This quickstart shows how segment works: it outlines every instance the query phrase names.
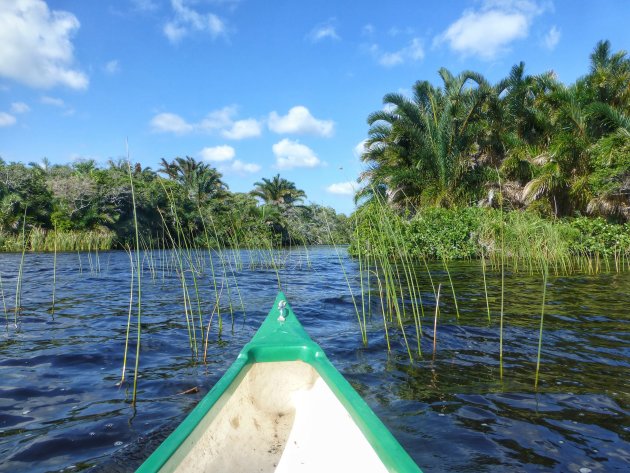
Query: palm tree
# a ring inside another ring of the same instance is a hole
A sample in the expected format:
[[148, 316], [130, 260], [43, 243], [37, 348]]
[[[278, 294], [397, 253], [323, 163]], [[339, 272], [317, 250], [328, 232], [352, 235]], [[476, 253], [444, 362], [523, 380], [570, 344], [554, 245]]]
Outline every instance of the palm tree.
[[468, 201], [477, 190], [476, 185], [460, 186], [464, 182], [472, 184], [475, 179], [477, 164], [474, 157], [485, 151], [480, 149], [484, 131], [477, 123], [485, 118], [484, 104], [488, 103], [494, 91], [482, 76], [471, 71], [465, 71], [456, 76], [443, 68], [439, 72], [443, 82], [443, 88], [436, 88], [427, 81], [417, 81], [413, 88], [413, 98], [408, 98], [401, 94], [386, 94], [383, 100], [386, 108], [369, 115], [367, 123], [371, 126], [362, 159], [369, 167], [361, 176], [359, 181], [368, 182], [364, 188], [385, 186], [389, 204], [405, 207], [428, 204], [449, 206], [459, 201]]
[[590, 57], [590, 72], [585, 79], [587, 85], [591, 96], [591, 100], [605, 103], [614, 107], [625, 113], [630, 113], [630, 72], [630, 59], [625, 51], [619, 51], [613, 54], [611, 51], [611, 45], [609, 41], [599, 41]]
[[159, 172], [183, 186], [187, 190], [189, 198], [199, 205], [209, 199], [222, 196], [227, 189], [227, 185], [221, 180], [222, 176], [216, 169], [205, 163], [196, 161], [193, 157], [186, 156], [186, 158], [177, 157], [170, 163], [162, 157]]
[[296, 187], [296, 184], [283, 178], [278, 174], [271, 179], [264, 178], [260, 181], [254, 183], [255, 188], [249, 193], [259, 198], [266, 204], [278, 206], [291, 206], [302, 201], [306, 196], [304, 191]]

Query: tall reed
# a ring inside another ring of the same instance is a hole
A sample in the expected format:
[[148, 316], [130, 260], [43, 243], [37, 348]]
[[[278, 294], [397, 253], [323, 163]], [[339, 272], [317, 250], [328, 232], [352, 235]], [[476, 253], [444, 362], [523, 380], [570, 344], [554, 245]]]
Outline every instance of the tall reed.
[[54, 229], [55, 234], [54, 241], [53, 269], [52, 293], [52, 297], [51, 314], [54, 320], [55, 307], [56, 285], [57, 261], [57, 250], [56, 225]]
[[487, 311], [488, 324], [492, 323], [491, 322], [491, 316], [487, 285], [486, 272], [486, 264], [485, 253], [482, 249], [481, 256], [481, 261], [483, 280], [485, 299]]
[[141, 299], [142, 295], [141, 276], [142, 267], [140, 261], [140, 242], [135, 191], [127, 143], [127, 158], [128, 172], [131, 188], [133, 212], [133, 218], [134, 224], [136, 249], [135, 247], [137, 280], [137, 328], [136, 351], [132, 399], [132, 405], [135, 406], [137, 399], [137, 382], [139, 374], [139, 367], [141, 343]]
[[362, 341], [363, 345], [367, 346], [368, 341], [367, 332], [367, 328], [363, 322], [361, 315], [359, 311], [356, 299], [350, 283], [350, 280], [345, 268], [339, 252], [338, 248], [336, 244], [327, 218], [325, 218], [326, 225], [328, 234], [331, 242], [335, 250], [338, 260], [340, 266], [349, 291], [354, 306], [355, 312], [359, 326]]
[[133, 258], [133, 254], [130, 247], [126, 246], [125, 250], [128, 254], [129, 258], [130, 270], [130, 289], [129, 298], [128, 315], [126, 328], [125, 345], [123, 357], [123, 362], [121, 378], [119, 385], [122, 385], [125, 379], [126, 371], [127, 359], [129, 344], [131, 325], [131, 320], [133, 309], [134, 278], [135, 269], [134, 268]]
[[456, 317], [459, 321], [460, 316], [456, 294], [454, 286], [449, 269], [448, 270], [448, 265], [445, 258], [443, 256], [443, 264], [447, 274], [451, 288], [453, 299], [454, 304], [456, 312]]
[[22, 225], [22, 248], [20, 262], [18, 270], [17, 280], [16, 285], [15, 306], [14, 315], [14, 325], [17, 329], [17, 323], [18, 313], [21, 309], [21, 297], [22, 291], [23, 271], [25, 258], [26, 246], [26, 218], [27, 208], [25, 207]]
[[5, 316], [6, 327], [8, 330], [8, 315], [5, 296], [3, 284], [1, 270], [0, 273], [0, 294], [2, 298], [4, 314]]
[[547, 266], [543, 264], [543, 292], [542, 299], [540, 320], [538, 345], [536, 367], [535, 375], [534, 388], [536, 389], [538, 388], [539, 374], [541, 355], [543, 335], [544, 314], [545, 310], [546, 295], [547, 285], [548, 271]]
[[501, 274], [500, 310], [500, 324], [499, 333], [500, 337], [499, 344], [499, 365], [500, 379], [503, 379], [503, 338], [504, 316], [504, 303], [505, 281], [505, 240], [504, 236], [505, 232], [505, 224], [503, 212], [503, 194], [500, 175], [498, 169], [497, 171], [500, 193], [500, 231], [501, 253], [500, 259], [502, 264], [500, 268]]
[[437, 324], [439, 313], [439, 306], [440, 294], [441, 284], [439, 284], [437, 290], [436, 301], [434, 319], [433, 343], [433, 356], [435, 356], [437, 347]]

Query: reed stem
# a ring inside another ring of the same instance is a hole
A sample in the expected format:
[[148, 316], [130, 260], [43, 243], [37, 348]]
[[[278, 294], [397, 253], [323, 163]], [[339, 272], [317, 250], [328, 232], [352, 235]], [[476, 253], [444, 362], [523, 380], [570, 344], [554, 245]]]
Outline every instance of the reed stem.
[[133, 256], [130, 247], [125, 248], [128, 254], [130, 262], [130, 271], [131, 275], [130, 280], [130, 292], [129, 299], [128, 316], [126, 330], [125, 345], [123, 357], [123, 362], [121, 379], [118, 385], [122, 385], [125, 379], [127, 361], [127, 357], [129, 344], [129, 339], [131, 324], [131, 319], [133, 308], [134, 271]]
[[538, 346], [536, 367], [534, 388], [537, 389], [538, 385], [541, 354], [543, 335], [544, 314], [545, 308], [546, 297], [546, 293], [548, 274], [548, 270], [545, 264], [543, 267], [543, 294], [542, 298], [541, 311], [539, 333], [539, 337]]
[[25, 228], [27, 208], [25, 207], [23, 219], [22, 232], [22, 249], [20, 263], [18, 271], [17, 281], [16, 286], [15, 307], [14, 314], [14, 325], [17, 329], [17, 322], [18, 312], [20, 311], [22, 286], [23, 272], [26, 248], [26, 243]]
[[132, 404], [135, 408], [137, 399], [137, 382], [139, 374], [139, 366], [141, 342], [141, 277], [140, 248], [139, 225], [138, 225], [136, 201], [133, 179], [129, 157], [128, 142], [127, 144], [127, 162], [132, 196], [133, 212], [134, 225], [135, 229], [136, 249], [135, 253], [136, 257], [137, 283], [137, 328], [136, 353], [135, 361], [132, 399]]
[[437, 323], [439, 312], [439, 302], [440, 296], [441, 284], [438, 285], [438, 286], [436, 298], [436, 302], [434, 320], [433, 342], [433, 355], [435, 356], [436, 351], [437, 331]]
[[52, 303], [51, 310], [52, 318], [54, 319], [55, 306], [56, 290], [56, 276], [57, 254], [57, 231], [55, 225], [54, 230], [54, 234], [53, 243], [54, 247], [53, 266], [53, 272]]
[[485, 298], [487, 311], [488, 322], [490, 325], [491, 321], [491, 315], [489, 301], [487, 285], [486, 272], [486, 266], [485, 253], [482, 252], [482, 270], [484, 289]]

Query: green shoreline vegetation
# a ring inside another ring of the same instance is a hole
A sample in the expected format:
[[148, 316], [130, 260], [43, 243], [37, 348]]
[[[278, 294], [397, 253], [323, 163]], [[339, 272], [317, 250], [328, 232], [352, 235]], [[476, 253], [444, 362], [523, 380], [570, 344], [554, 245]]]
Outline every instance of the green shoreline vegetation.
[[[184, 231], [192, 247], [231, 248], [262, 248], [330, 244], [333, 237], [335, 242], [348, 243], [350, 230], [349, 218], [331, 208], [313, 204], [304, 205], [305, 193], [289, 181], [279, 176], [257, 182], [251, 193], [231, 193], [221, 179], [221, 174], [211, 166], [188, 157], [178, 158], [170, 162], [163, 159], [158, 172], [132, 164], [130, 177], [126, 160], [110, 161], [107, 167], [99, 167], [91, 159], [64, 165], [52, 165], [46, 160], [39, 164], [6, 163], [0, 159], [0, 251], [14, 252], [31, 251], [100, 251], [135, 246], [135, 219], [144, 248], [171, 248], [174, 242], [168, 236]], [[133, 201], [132, 186], [135, 193], [135, 207]], [[26, 235], [21, 234], [25, 222]]]
[[[368, 116], [369, 134], [362, 157], [368, 168], [358, 180], [364, 184], [356, 197], [361, 204], [354, 217], [360, 229], [350, 248], [352, 255], [364, 254], [377, 246], [394, 257], [400, 244], [415, 259], [489, 258], [497, 265], [502, 256], [515, 267], [526, 266], [529, 270], [546, 267], [559, 272], [577, 269], [597, 270], [601, 263], [613, 259], [618, 270], [626, 265], [630, 251], [630, 61], [625, 51], [613, 52], [608, 41], [599, 42], [590, 56], [590, 71], [570, 86], [560, 83], [553, 72], [534, 76], [526, 75], [523, 62], [514, 66], [506, 78], [493, 85], [473, 70], [454, 75], [444, 68], [438, 72], [443, 84], [439, 88], [426, 81], [415, 82], [410, 97], [396, 92], [383, 96], [384, 108]], [[396, 232], [386, 231], [374, 238], [373, 229], [396, 228]]]
[[[599, 267], [600, 261], [612, 258], [617, 266], [628, 259], [630, 240], [630, 62], [625, 51], [613, 52], [608, 41], [599, 42], [590, 56], [590, 71], [571, 85], [564, 85], [550, 72], [534, 76], [526, 75], [523, 62], [514, 66], [506, 78], [493, 85], [473, 70], [454, 75], [446, 69], [440, 69], [441, 88], [422, 80], [413, 85], [412, 95], [386, 94], [383, 109], [368, 116], [369, 133], [362, 159], [368, 167], [358, 179], [363, 185], [356, 197], [359, 206], [350, 218], [317, 204], [304, 205], [305, 193], [279, 175], [256, 182], [250, 193], [230, 193], [217, 169], [191, 158], [162, 159], [158, 171], [132, 164], [130, 179], [126, 160], [110, 160], [105, 168], [88, 159], [65, 165], [6, 163], [0, 159], [0, 251], [98, 251], [133, 246], [135, 239], [132, 185], [136, 195], [137, 223], [144, 248], [168, 248], [178, 243], [167, 235], [185, 234], [189, 247], [268, 249], [323, 244], [350, 244], [350, 254], [368, 256], [375, 245], [387, 246], [390, 258], [405, 247], [405, 258], [420, 259], [488, 258], [496, 265], [502, 255], [516, 267], [534, 267], [544, 260], [556, 271]], [[395, 234], [396, 244], [387, 240]]]
[[[125, 380], [129, 357], [134, 363], [132, 404], [136, 397], [141, 338], [141, 276], [144, 271], [155, 282], [159, 272], [175, 272], [178, 281], [192, 360], [206, 362], [211, 335], [220, 338], [228, 315], [233, 331], [236, 314], [246, 314], [237, 275], [249, 257], [249, 270], [274, 269], [279, 290], [283, 290], [281, 273], [291, 258], [286, 248], [304, 249], [296, 256], [310, 268], [308, 245], [333, 245], [353, 304], [363, 344], [368, 346], [373, 310], [378, 307], [388, 352], [402, 346], [411, 363], [423, 358], [421, 339], [428, 333], [433, 342], [433, 357], [438, 347], [438, 320], [445, 324], [460, 320], [460, 304], [463, 300], [448, 264], [454, 259], [479, 261], [479, 294], [484, 294], [487, 323], [499, 322], [499, 379], [503, 379], [503, 335], [507, 322], [505, 279], [520, 271], [540, 276], [542, 285], [534, 386], [538, 387], [548, 283], [556, 274], [630, 270], [630, 61], [624, 52], [612, 53], [608, 42], [600, 42], [591, 56], [591, 72], [568, 87], [558, 82], [552, 73], [526, 77], [523, 64], [515, 65], [507, 78], [494, 85], [470, 70], [455, 76], [445, 69], [440, 70], [443, 88], [417, 81], [411, 98], [396, 93], [384, 96], [385, 108], [368, 116], [369, 135], [362, 158], [368, 169], [358, 178], [363, 186], [356, 196], [358, 207], [350, 217], [316, 204], [304, 205], [305, 192], [279, 175], [256, 182], [249, 193], [231, 193], [215, 168], [189, 157], [161, 161], [157, 172], [123, 158], [100, 167], [90, 160], [65, 165], [0, 163], [0, 250], [21, 253], [15, 293], [14, 325], [18, 327], [22, 271], [26, 251], [54, 251], [52, 305], [54, 315], [57, 251], [76, 251], [81, 272], [81, 251], [86, 251], [90, 271], [100, 271], [98, 251], [120, 248], [129, 253], [130, 285], [121, 384]], [[346, 272], [339, 248], [345, 244], [356, 265], [356, 273]], [[214, 300], [205, 305], [199, 287], [210, 283]], [[249, 256], [225, 250], [251, 249]]]

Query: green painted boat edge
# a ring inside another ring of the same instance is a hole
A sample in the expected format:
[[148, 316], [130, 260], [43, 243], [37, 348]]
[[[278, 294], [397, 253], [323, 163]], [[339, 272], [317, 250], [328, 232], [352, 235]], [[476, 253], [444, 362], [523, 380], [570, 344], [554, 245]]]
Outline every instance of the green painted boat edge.
[[[208, 393], [182, 422], [136, 471], [136, 473], [158, 472], [177, 451], [230, 386], [246, 369], [248, 365], [258, 362], [289, 361], [300, 360], [311, 365], [326, 382], [361, 430], [387, 469], [392, 472], [407, 472], [423, 473], [420, 469], [372, 410], [329, 360], [320, 346], [313, 341], [302, 326], [289, 305], [284, 294], [280, 291], [271, 310], [250, 342], [244, 346], [234, 362]], [[279, 322], [279, 304], [282, 300], [286, 304], [283, 313], [286, 320]]]

